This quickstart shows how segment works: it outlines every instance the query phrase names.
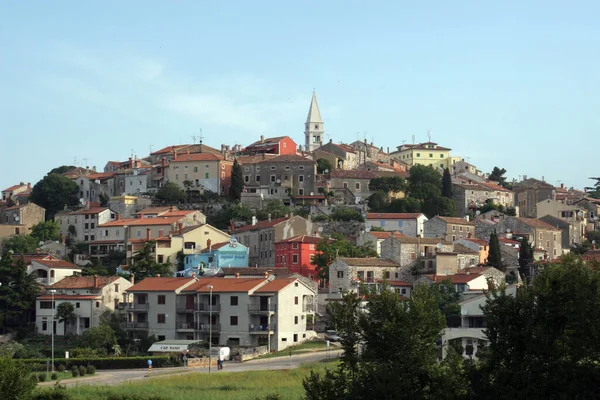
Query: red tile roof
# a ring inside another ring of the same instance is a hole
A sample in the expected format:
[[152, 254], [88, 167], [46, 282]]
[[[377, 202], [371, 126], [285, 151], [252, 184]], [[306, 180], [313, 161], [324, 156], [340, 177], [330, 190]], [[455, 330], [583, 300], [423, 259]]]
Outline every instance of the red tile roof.
[[86, 176], [88, 179], [93, 180], [103, 180], [112, 178], [116, 175], [115, 174], [114, 172], [109, 172], [105, 173], [91, 173]]
[[104, 207], [91, 207], [88, 209], [82, 209], [71, 212], [69, 215], [77, 215], [94, 214], [98, 214], [106, 210], [108, 210], [108, 208]]
[[[62, 279], [54, 284], [50, 286], [50, 289], [74, 289], [97, 288], [101, 288], [119, 279], [119, 276], [102, 276], [98, 277], [90, 276], [70, 276]], [[94, 284], [96, 278], [99, 284], [96, 287]]]
[[45, 294], [40, 296], [36, 299], [41, 300], [95, 300], [101, 298], [101, 295], [72, 295], [56, 294], [53, 296], [50, 294]]
[[14, 185], [2, 191], [3, 192], [8, 192], [28, 185], [22, 184], [17, 184], [19, 185]]
[[176, 207], [170, 206], [165, 206], [161, 207], [148, 207], [134, 214], [134, 215], [147, 214], [153, 214], [151, 215], [158, 214], [156, 215], [161, 214], [171, 211], [178, 211], [180, 210]]
[[82, 268], [75, 264], [62, 260], [51, 260], [39, 259], [35, 259], [31, 261], [35, 262], [50, 268], [70, 269], [81, 270], [81, 269]]
[[446, 280], [450, 280], [454, 284], [465, 284], [478, 278], [482, 275], [478, 273], [473, 273], [471, 274], [466, 274], [444, 275], [433, 275], [432, 277], [434, 282], [442, 282]]
[[209, 285], [213, 286], [212, 293], [235, 292], [248, 292], [265, 282], [265, 278], [200, 278], [197, 282], [187, 287], [182, 291], [186, 292], [209, 293], [210, 291]]
[[256, 146], [258, 145], [279, 144], [283, 139], [288, 138], [290, 137], [288, 136], [280, 136], [278, 137], [264, 138], [263, 140], [259, 140], [247, 146], [248, 147]]
[[489, 244], [489, 242], [481, 239], [473, 238], [467, 238], [463, 240], [466, 240], [479, 245], [482, 246], [488, 246]]
[[179, 145], [173, 146], [173, 145], [165, 147], [161, 149], [151, 153], [151, 155], [164, 154], [168, 154], [172, 152], [174, 147], [176, 151], [182, 148], [184, 148], [190, 146], [189, 144], [184, 144], [186, 145]]
[[515, 217], [517, 220], [528, 225], [533, 228], [538, 229], [542, 229], [555, 231], [559, 231], [559, 229], [555, 228], [549, 224], [541, 220], [531, 218]]
[[375, 237], [378, 239], [386, 239], [392, 236], [397, 237], [404, 237], [405, 235], [399, 232], [395, 232], [387, 231], [384, 232], [380, 231], [368, 231], [366, 233]]
[[162, 291], [174, 291], [194, 281], [196, 278], [168, 277], [149, 277], [127, 289], [127, 292], [139, 292]]
[[271, 221], [266, 220], [260, 221], [257, 222], [256, 225], [251, 225], [251, 224], [237, 228], [233, 230], [232, 229], [232, 233], [262, 229], [268, 228], [272, 227], [289, 219], [289, 218], [284, 217], [276, 219], [272, 219]]
[[505, 243], [508, 244], [520, 245], [521, 243], [521, 242], [516, 240], [504, 238], [502, 237], [498, 237], [499, 242]]
[[289, 285], [298, 280], [294, 278], [287, 278], [281, 279], [275, 279], [256, 290], [255, 293], [276, 293], [280, 291]]
[[273, 154], [260, 154], [262, 155], [249, 156], [245, 155], [237, 156], [236, 158], [237, 160], [240, 165], [249, 164], [254, 164], [259, 163], [263, 161], [277, 157], [277, 155]]
[[221, 156], [213, 153], [185, 153], [177, 156], [175, 159], [171, 160], [171, 163], [190, 162], [194, 162], [198, 161], [202, 162], [209, 161], [220, 161], [225, 159]]
[[91, 244], [98, 245], [107, 244], [114, 244], [123, 243], [123, 240], [95, 240], [97, 241], [92, 241], [88, 243]]
[[198, 211], [196, 210], [180, 210], [178, 211], [170, 211], [160, 215], [162, 217], [184, 217], [190, 214], [196, 213]]
[[297, 236], [282, 240], [278, 242], [276, 242], [276, 244], [283, 243], [298, 243], [317, 244], [319, 243], [324, 239], [321, 237], [305, 235], [300, 235], [298, 236]]
[[390, 286], [393, 287], [412, 287], [412, 284], [404, 281], [396, 280], [379, 280], [377, 281], [382, 283], [385, 282]]
[[438, 218], [447, 223], [462, 225], [468, 225], [472, 226], [475, 224], [471, 221], [467, 221], [467, 220], [462, 218], [448, 217], [447, 217], [438, 216], [433, 218]]
[[98, 225], [99, 228], [107, 227], [130, 226], [147, 226], [164, 225], [170, 225], [174, 223], [178, 222], [183, 218], [179, 217], [158, 217], [154, 218], [141, 218], [123, 219], [112, 221], [102, 224]]
[[366, 219], [415, 219], [424, 214], [420, 213], [367, 213], [366, 215]]
[[33, 259], [34, 260], [59, 260], [51, 254], [49, 253], [14, 253], [11, 257], [13, 260], [13, 262], [21, 258], [23, 258], [25, 265], [30, 265]]

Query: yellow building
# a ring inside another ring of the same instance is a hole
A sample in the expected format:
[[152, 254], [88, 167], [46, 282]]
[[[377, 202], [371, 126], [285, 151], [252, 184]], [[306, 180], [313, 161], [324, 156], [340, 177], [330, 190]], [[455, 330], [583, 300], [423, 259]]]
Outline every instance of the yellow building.
[[450, 155], [451, 149], [439, 146], [437, 143], [431, 142], [426, 142], [419, 144], [406, 144], [397, 147], [398, 151], [390, 153], [390, 158], [404, 162], [410, 165], [420, 165], [431, 166], [434, 168], [448, 168], [450, 165], [451, 159]]
[[169, 182], [176, 183], [182, 189], [186, 189], [184, 182], [188, 181], [191, 182], [191, 190], [209, 190], [218, 194], [228, 194], [231, 183], [231, 175], [233, 162], [213, 153], [187, 153], [178, 155], [170, 162], [166, 172], [166, 177]]

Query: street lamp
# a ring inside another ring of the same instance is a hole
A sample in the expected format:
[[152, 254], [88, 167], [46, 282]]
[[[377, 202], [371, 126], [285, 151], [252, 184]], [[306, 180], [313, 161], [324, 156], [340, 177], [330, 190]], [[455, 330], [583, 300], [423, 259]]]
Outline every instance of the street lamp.
[[53, 373], [54, 371], [54, 340], [55, 314], [55, 310], [54, 295], [56, 292], [56, 290], [48, 290], [51, 294], [52, 316], [51, 337], [51, 347], [52, 345], [51, 354], [51, 367]]
[[208, 284], [208, 288], [210, 292], [209, 297], [209, 374], [211, 373], [212, 351], [212, 298], [212, 294], [213, 286]]

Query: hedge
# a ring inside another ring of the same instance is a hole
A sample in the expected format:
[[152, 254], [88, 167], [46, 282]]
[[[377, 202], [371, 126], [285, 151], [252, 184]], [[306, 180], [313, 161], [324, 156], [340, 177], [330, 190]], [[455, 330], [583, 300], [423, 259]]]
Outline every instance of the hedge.
[[[99, 370], [106, 369], [129, 369], [148, 368], [147, 360], [152, 360], [152, 368], [158, 368], [173, 365], [177, 363], [177, 359], [167, 356], [140, 356], [136, 357], [117, 357], [95, 358], [72, 358], [68, 359], [60, 358], [54, 358], [55, 365], [64, 364], [66, 369], [70, 370], [72, 366], [82, 366], [93, 365]], [[46, 359], [21, 359], [25, 364], [29, 366], [32, 371], [46, 371]]]

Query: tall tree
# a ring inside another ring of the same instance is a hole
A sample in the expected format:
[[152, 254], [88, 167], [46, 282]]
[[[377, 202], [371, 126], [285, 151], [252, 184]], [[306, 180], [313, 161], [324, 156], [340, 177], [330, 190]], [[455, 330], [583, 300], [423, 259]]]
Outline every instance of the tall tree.
[[29, 197], [30, 201], [46, 209], [46, 220], [52, 220], [54, 216], [58, 211], [62, 210], [67, 206], [72, 206], [78, 204], [79, 187], [75, 182], [63, 175], [55, 173], [50, 173], [37, 183], [34, 186]]
[[432, 167], [420, 165], [413, 165], [410, 170], [410, 174], [408, 179], [409, 183], [409, 192], [411, 197], [422, 200], [432, 197], [436, 197], [441, 195], [441, 175], [435, 170]]
[[9, 357], [4, 356], [0, 358], [0, 398], [8, 400], [8, 399], [23, 400], [31, 398], [31, 394], [35, 388], [36, 384], [31, 378], [31, 369], [20, 360], [16, 360]]
[[60, 228], [57, 222], [53, 221], [45, 221], [37, 224], [32, 227], [30, 235], [38, 241], [45, 241], [49, 240], [56, 241], [60, 239]]
[[527, 235], [521, 239], [521, 243], [519, 249], [519, 257], [518, 261], [519, 265], [519, 271], [522, 277], [527, 276], [529, 271], [528, 268], [533, 262], [533, 249], [531, 245], [528, 241]]
[[129, 271], [134, 274], [137, 281], [141, 280], [147, 277], [163, 276], [163, 277], [172, 275], [172, 269], [170, 263], [159, 263], [155, 261], [155, 241], [149, 241], [144, 243], [144, 247], [133, 255], [132, 260], [132, 265], [129, 266]]
[[191, 201], [191, 189], [193, 186], [193, 181], [189, 180], [184, 180], [183, 183], [186, 192], [187, 202], [190, 203]]
[[490, 236], [489, 245], [489, 250], [487, 264], [500, 269], [504, 269], [502, 262], [502, 258], [501, 254], [500, 245], [496, 231], [493, 231]]
[[593, 186], [584, 188], [587, 193], [593, 198], [600, 199], [600, 177], [591, 177], [588, 179], [596, 181]]
[[70, 302], [63, 302], [56, 307], [56, 318], [59, 323], [64, 323], [65, 328], [64, 330], [66, 335], [70, 332], [70, 326], [76, 319], [76, 315], [74, 305]]
[[185, 200], [185, 194], [176, 183], [172, 182], [168, 182], [156, 192], [155, 199], [159, 201], [166, 202], [180, 202]]
[[357, 246], [344, 238], [342, 234], [333, 234], [331, 238], [325, 237], [318, 243], [316, 248], [317, 252], [313, 257], [312, 262], [316, 267], [320, 279], [329, 279], [329, 265], [338, 257], [355, 257], [359, 258], [372, 257], [378, 257], [377, 252], [371, 244], [367, 244], [363, 246]]
[[242, 167], [238, 162], [236, 157], [232, 167], [232, 175], [231, 180], [230, 193], [231, 197], [235, 200], [241, 200], [241, 194], [244, 188], [244, 181]]
[[506, 179], [505, 175], [506, 171], [504, 168], [499, 168], [495, 166], [490, 174], [489, 173], [488, 179], [491, 180], [498, 182], [498, 184], [506, 188], [510, 189], [512, 185], [507, 182]]
[[290, 213], [290, 208], [284, 205], [280, 199], [274, 199], [267, 201], [266, 205], [264, 205], [262, 209], [257, 212], [256, 215], [259, 220], [266, 220], [270, 215], [272, 219], [281, 218]]
[[511, 399], [539, 399], [548, 397], [555, 399], [597, 399], [597, 384], [600, 380], [600, 289], [600, 272], [586, 265], [579, 257], [566, 256], [559, 263], [546, 265], [532, 285], [519, 288], [514, 296], [510, 296], [503, 290], [493, 290], [488, 295], [488, 301], [482, 309], [486, 320], [485, 333], [489, 341], [484, 359], [473, 378], [473, 398], [506, 400]]
[[33, 306], [36, 298], [40, 292], [40, 288], [35, 279], [35, 275], [27, 273], [27, 268], [22, 257], [18, 257], [12, 258], [9, 252], [5, 248], [0, 259], [0, 331], [4, 331], [7, 327], [19, 327], [27, 323], [27, 316], [29, 311]]
[[403, 192], [408, 189], [408, 185], [406, 181], [402, 178], [397, 176], [391, 177], [380, 177], [371, 179], [369, 183], [369, 191], [395, 192]]
[[330, 172], [332, 171], [333, 167], [330, 161], [326, 159], [322, 158], [318, 158], [316, 162], [317, 162], [317, 171], [320, 175], [321, 174], [325, 173], [325, 171]]
[[39, 240], [34, 237], [30, 235], [19, 235], [15, 236], [9, 237], [2, 241], [2, 251], [11, 251], [18, 254], [21, 253], [30, 253], [35, 251], [39, 246]]
[[450, 172], [448, 168], [445, 168], [444, 171], [442, 179], [442, 195], [448, 198], [452, 198], [452, 180]]
[[60, 174], [62, 175], [77, 168], [77, 167], [72, 165], [68, 166], [67, 165], [63, 165], [55, 168], [48, 172], [48, 175], [53, 174]]

